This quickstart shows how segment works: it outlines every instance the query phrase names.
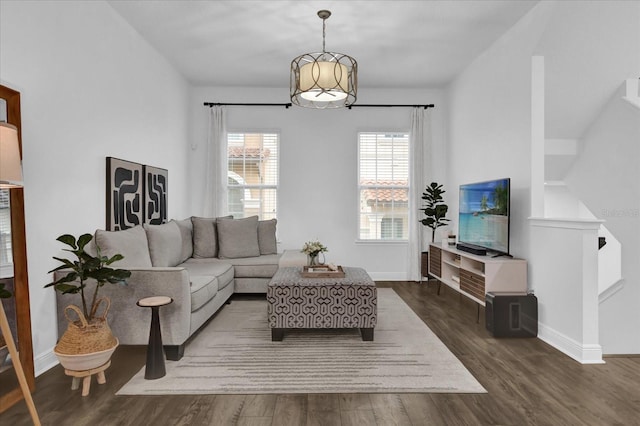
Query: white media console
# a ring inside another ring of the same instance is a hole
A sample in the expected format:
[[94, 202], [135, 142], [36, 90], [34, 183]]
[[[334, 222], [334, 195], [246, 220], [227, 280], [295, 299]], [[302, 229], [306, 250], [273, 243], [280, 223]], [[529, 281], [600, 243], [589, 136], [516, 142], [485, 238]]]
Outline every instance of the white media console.
[[453, 246], [431, 243], [429, 250], [429, 275], [483, 306], [485, 305], [485, 294], [489, 292], [500, 293], [527, 294], [527, 260], [504, 257], [493, 257], [489, 255], [477, 255], [458, 250]]

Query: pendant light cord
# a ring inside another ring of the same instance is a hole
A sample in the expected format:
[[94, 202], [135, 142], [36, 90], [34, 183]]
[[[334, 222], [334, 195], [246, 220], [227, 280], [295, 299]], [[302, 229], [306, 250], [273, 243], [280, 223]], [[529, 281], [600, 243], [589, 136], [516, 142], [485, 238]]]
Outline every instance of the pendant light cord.
[[322, 52], [325, 53], [326, 53], [325, 46], [326, 28], [326, 18], [322, 18], [323, 24], [323, 39]]
[[322, 20], [323, 24], [323, 28], [322, 37], [323, 37], [322, 52], [323, 54], [326, 53], [325, 43], [326, 35], [326, 20], [331, 16], [331, 12], [327, 10], [319, 10], [317, 14]]

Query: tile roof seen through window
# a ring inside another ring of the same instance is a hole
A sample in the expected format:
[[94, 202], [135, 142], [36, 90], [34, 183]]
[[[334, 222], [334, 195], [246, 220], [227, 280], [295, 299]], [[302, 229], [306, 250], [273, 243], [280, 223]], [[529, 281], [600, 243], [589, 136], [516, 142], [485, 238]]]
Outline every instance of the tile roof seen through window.
[[270, 155], [270, 150], [267, 148], [256, 148], [234, 147], [228, 147], [228, 155], [230, 159], [238, 158], [255, 159], [267, 159]]
[[372, 187], [363, 189], [363, 196], [368, 205], [376, 202], [381, 203], [389, 203], [393, 202], [398, 203], [408, 203], [408, 191], [406, 188], [408, 181], [362, 181], [360, 186], [370, 186]]

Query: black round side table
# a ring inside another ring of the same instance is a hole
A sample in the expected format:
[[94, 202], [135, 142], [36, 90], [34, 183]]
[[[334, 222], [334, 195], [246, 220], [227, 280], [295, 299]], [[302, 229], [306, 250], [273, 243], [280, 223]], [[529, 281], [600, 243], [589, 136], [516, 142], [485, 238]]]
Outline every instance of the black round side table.
[[150, 307], [152, 312], [150, 332], [147, 353], [145, 372], [145, 379], [157, 379], [165, 376], [166, 372], [165, 367], [165, 357], [163, 348], [160, 324], [159, 315], [159, 308], [173, 302], [172, 298], [165, 296], [154, 296], [138, 300], [137, 305], [141, 307]]

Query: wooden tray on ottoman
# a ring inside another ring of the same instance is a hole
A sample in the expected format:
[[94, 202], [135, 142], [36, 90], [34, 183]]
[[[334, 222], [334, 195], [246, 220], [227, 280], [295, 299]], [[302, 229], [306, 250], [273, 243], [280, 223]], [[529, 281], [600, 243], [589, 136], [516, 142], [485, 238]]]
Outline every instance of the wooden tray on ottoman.
[[302, 271], [301, 276], [305, 278], [345, 278], [345, 273], [342, 266], [337, 266], [338, 270], [331, 270], [328, 266], [322, 265], [316, 266], [304, 266]]

